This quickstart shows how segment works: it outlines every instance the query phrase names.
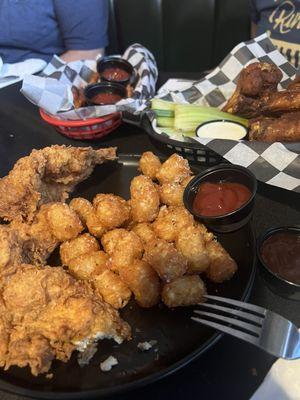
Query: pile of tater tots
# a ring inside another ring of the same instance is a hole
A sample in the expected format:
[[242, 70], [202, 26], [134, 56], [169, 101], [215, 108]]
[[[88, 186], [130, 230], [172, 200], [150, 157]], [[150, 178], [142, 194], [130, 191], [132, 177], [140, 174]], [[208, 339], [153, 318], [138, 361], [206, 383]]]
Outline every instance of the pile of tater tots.
[[73, 198], [70, 203], [70, 208], [76, 212], [86, 230], [74, 239], [66, 241], [60, 245], [60, 255], [62, 263], [77, 279], [88, 280], [105, 301], [117, 309], [124, 307], [133, 295], [137, 303], [142, 307], [153, 307], [161, 301], [168, 307], [186, 306], [196, 304], [204, 300], [206, 289], [201, 276], [205, 275], [210, 280], [216, 283], [220, 283], [231, 278], [237, 269], [236, 263], [205, 226], [195, 221], [193, 217], [183, 206], [183, 190], [193, 176], [187, 160], [176, 154], [171, 155], [163, 164], [152, 152], [144, 152], [140, 160], [139, 167], [141, 174], [133, 178], [130, 185], [130, 199], [126, 200], [114, 194], [97, 194], [91, 202], [83, 198]]

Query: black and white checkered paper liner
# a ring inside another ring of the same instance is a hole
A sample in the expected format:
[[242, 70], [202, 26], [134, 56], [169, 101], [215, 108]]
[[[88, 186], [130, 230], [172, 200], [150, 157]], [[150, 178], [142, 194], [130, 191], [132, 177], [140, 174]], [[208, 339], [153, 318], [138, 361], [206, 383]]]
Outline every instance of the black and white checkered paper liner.
[[68, 63], [63, 62], [59, 57], [55, 56], [46, 67], [40, 76], [30, 75], [25, 76], [22, 86], [21, 91], [32, 103], [40, 107], [48, 113], [63, 120], [75, 120], [99, 117], [118, 111], [128, 111], [131, 113], [138, 113], [147, 107], [147, 101], [155, 95], [155, 86], [158, 73], [156, 63], [154, 57], [146, 48], [139, 44], [133, 44], [127, 49], [122, 57], [132, 64], [135, 70], [136, 76], [136, 81], [132, 97], [127, 99], [122, 100], [115, 105], [99, 106], [92, 106], [75, 109], [73, 103], [72, 86], [79, 88], [85, 87], [91, 76], [96, 70], [96, 60], [87, 60]]
[[[222, 108], [234, 92], [239, 75], [243, 68], [249, 64], [257, 61], [275, 64], [284, 73], [278, 89], [284, 89], [295, 76], [296, 70], [274, 46], [266, 33], [249, 41], [238, 44], [210, 74], [198, 81], [190, 81], [171, 79], [159, 89], [157, 97], [178, 103], [189, 103]], [[238, 141], [218, 139], [209, 139], [186, 136], [179, 134], [170, 136], [170, 138], [181, 141], [183, 147], [185, 142], [199, 142], [219, 154], [232, 163], [244, 166], [250, 169], [260, 181], [289, 190], [300, 192], [300, 143], [286, 144], [277, 142], [272, 144], [245, 140]], [[162, 128], [155, 129], [155, 122], [152, 126], [158, 134], [169, 134]]]

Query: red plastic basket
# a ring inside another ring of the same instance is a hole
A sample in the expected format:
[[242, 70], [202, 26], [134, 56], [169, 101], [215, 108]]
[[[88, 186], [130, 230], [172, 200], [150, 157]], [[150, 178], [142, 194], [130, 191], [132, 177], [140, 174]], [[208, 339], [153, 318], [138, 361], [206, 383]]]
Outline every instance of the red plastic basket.
[[102, 138], [111, 132], [119, 126], [122, 122], [121, 113], [116, 113], [110, 114], [104, 117], [84, 120], [61, 120], [49, 115], [40, 109], [40, 114], [43, 120], [55, 127], [57, 131], [66, 136], [73, 139], [80, 140], [90, 140]]

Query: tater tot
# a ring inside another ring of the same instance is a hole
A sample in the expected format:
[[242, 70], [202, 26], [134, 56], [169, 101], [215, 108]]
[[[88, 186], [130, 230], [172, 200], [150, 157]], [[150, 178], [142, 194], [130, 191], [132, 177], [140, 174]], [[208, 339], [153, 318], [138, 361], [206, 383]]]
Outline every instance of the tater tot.
[[188, 161], [182, 157], [175, 153], [163, 163], [156, 176], [160, 184], [181, 182], [191, 174], [191, 172]]
[[138, 235], [131, 231], [127, 231], [118, 241], [111, 255], [110, 262], [110, 268], [114, 271], [119, 273], [126, 267], [132, 263], [136, 259], [141, 259], [143, 254], [144, 248], [142, 242]]
[[173, 307], [195, 305], [199, 303], [204, 301], [204, 297], [203, 297], [206, 293], [206, 289], [204, 283], [198, 275], [190, 275], [186, 276], [180, 277], [169, 283], [165, 284], [162, 290], [162, 300], [167, 307]]
[[153, 180], [156, 178], [156, 175], [161, 166], [161, 163], [158, 157], [151, 152], [149, 151], [143, 153], [140, 159], [139, 164], [139, 168], [142, 173], [143, 174], [147, 176]]
[[130, 188], [131, 198], [131, 208], [132, 218], [134, 222], [151, 222], [155, 219], [158, 214], [160, 201], [158, 192], [154, 184], [149, 177], [141, 175], [134, 178], [131, 182]]
[[122, 270], [120, 274], [122, 278], [127, 284], [134, 294], [135, 299], [140, 306], [146, 308], [151, 307], [155, 305], [159, 302], [160, 298], [160, 287], [161, 287], [158, 275], [150, 265], [146, 262], [142, 260], [136, 260], [131, 264]]
[[212, 281], [216, 283], [221, 283], [224, 281], [228, 280], [233, 276], [237, 269], [237, 265], [236, 263], [222, 246], [222, 245], [214, 239], [206, 244], [206, 248], [210, 259], [210, 264], [206, 272], [207, 277]]
[[125, 229], [121, 228], [117, 229], [116, 229], [109, 231], [103, 235], [101, 239], [101, 243], [106, 253], [107, 253], [111, 256], [118, 242], [127, 232]]
[[94, 287], [100, 294], [104, 300], [106, 302], [116, 309], [123, 308], [127, 304], [130, 299], [131, 295], [131, 291], [125, 282], [116, 274], [113, 271], [107, 270], [102, 273], [94, 278], [92, 282]]
[[95, 210], [92, 210], [88, 215], [86, 222], [87, 227], [89, 232], [94, 236], [99, 239], [102, 237], [102, 236], [107, 230], [102, 224], [95, 212]]
[[194, 175], [190, 175], [192, 176], [189, 176], [182, 181], [181, 184], [181, 185], [184, 189], [188, 184], [194, 177]]
[[195, 274], [204, 272], [208, 268], [210, 261], [205, 245], [205, 241], [204, 237], [198, 227], [189, 226], [182, 229], [178, 234], [176, 241], [176, 247], [180, 252], [188, 261], [188, 268], [187, 272], [191, 274]]
[[142, 241], [144, 245], [156, 238], [156, 235], [153, 229], [152, 228], [150, 223], [137, 223], [132, 229], [132, 231], [138, 235]]
[[159, 276], [164, 282], [169, 282], [185, 274], [187, 270], [187, 261], [185, 257], [181, 254], [178, 251], [173, 244], [166, 241], [162, 239], [157, 238], [148, 243], [145, 247], [144, 259], [152, 266]]
[[158, 191], [159, 189], [160, 202], [163, 204], [171, 206], [182, 206], [183, 204], [183, 196], [184, 188], [181, 184], [177, 183], [166, 183], [162, 185], [160, 185]]
[[129, 220], [130, 216], [130, 208], [126, 201], [119, 196], [111, 194], [97, 194], [93, 200], [93, 203], [97, 217], [98, 217], [101, 224], [107, 229], [113, 229], [122, 226], [125, 222]]
[[95, 277], [103, 272], [108, 269], [107, 262], [108, 264], [108, 256], [105, 252], [101, 251], [93, 251], [79, 256], [71, 259], [68, 264], [69, 272], [78, 279], [86, 280], [90, 280], [95, 278]]
[[87, 219], [89, 214], [93, 211], [93, 207], [91, 202], [84, 198], [79, 197], [77, 198], [73, 198], [70, 202], [69, 204], [70, 208], [76, 212], [80, 219], [83, 224], [86, 224]]
[[58, 240], [63, 241], [69, 240], [77, 237], [84, 228], [76, 212], [71, 209], [67, 204], [61, 203], [54, 203], [49, 206], [47, 211], [46, 216], [50, 229], [53, 234]]
[[160, 209], [157, 219], [152, 224], [153, 229], [158, 236], [163, 239], [169, 241], [175, 241], [178, 234], [182, 229], [186, 227], [194, 224], [194, 220], [192, 215], [183, 207], [176, 207], [172, 206], [168, 207], [164, 206]]
[[78, 257], [83, 254], [100, 250], [100, 247], [97, 241], [94, 237], [87, 233], [85, 233], [72, 240], [62, 243], [60, 247], [60, 255], [61, 261], [63, 265], [68, 265], [71, 259]]

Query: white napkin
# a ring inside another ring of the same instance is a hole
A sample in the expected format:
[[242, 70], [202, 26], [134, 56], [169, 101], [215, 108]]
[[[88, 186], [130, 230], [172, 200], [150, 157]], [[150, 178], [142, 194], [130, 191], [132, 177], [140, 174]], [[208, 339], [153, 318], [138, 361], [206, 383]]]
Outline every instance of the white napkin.
[[0, 57], [0, 88], [7, 86], [22, 80], [25, 75], [31, 74], [35, 74], [43, 70], [47, 64], [44, 60], [38, 59], [29, 59], [22, 62], [10, 64], [4, 63]]
[[256, 391], [250, 400], [300, 400], [300, 359], [296, 360], [286, 360], [280, 359], [275, 362], [261, 385]]

